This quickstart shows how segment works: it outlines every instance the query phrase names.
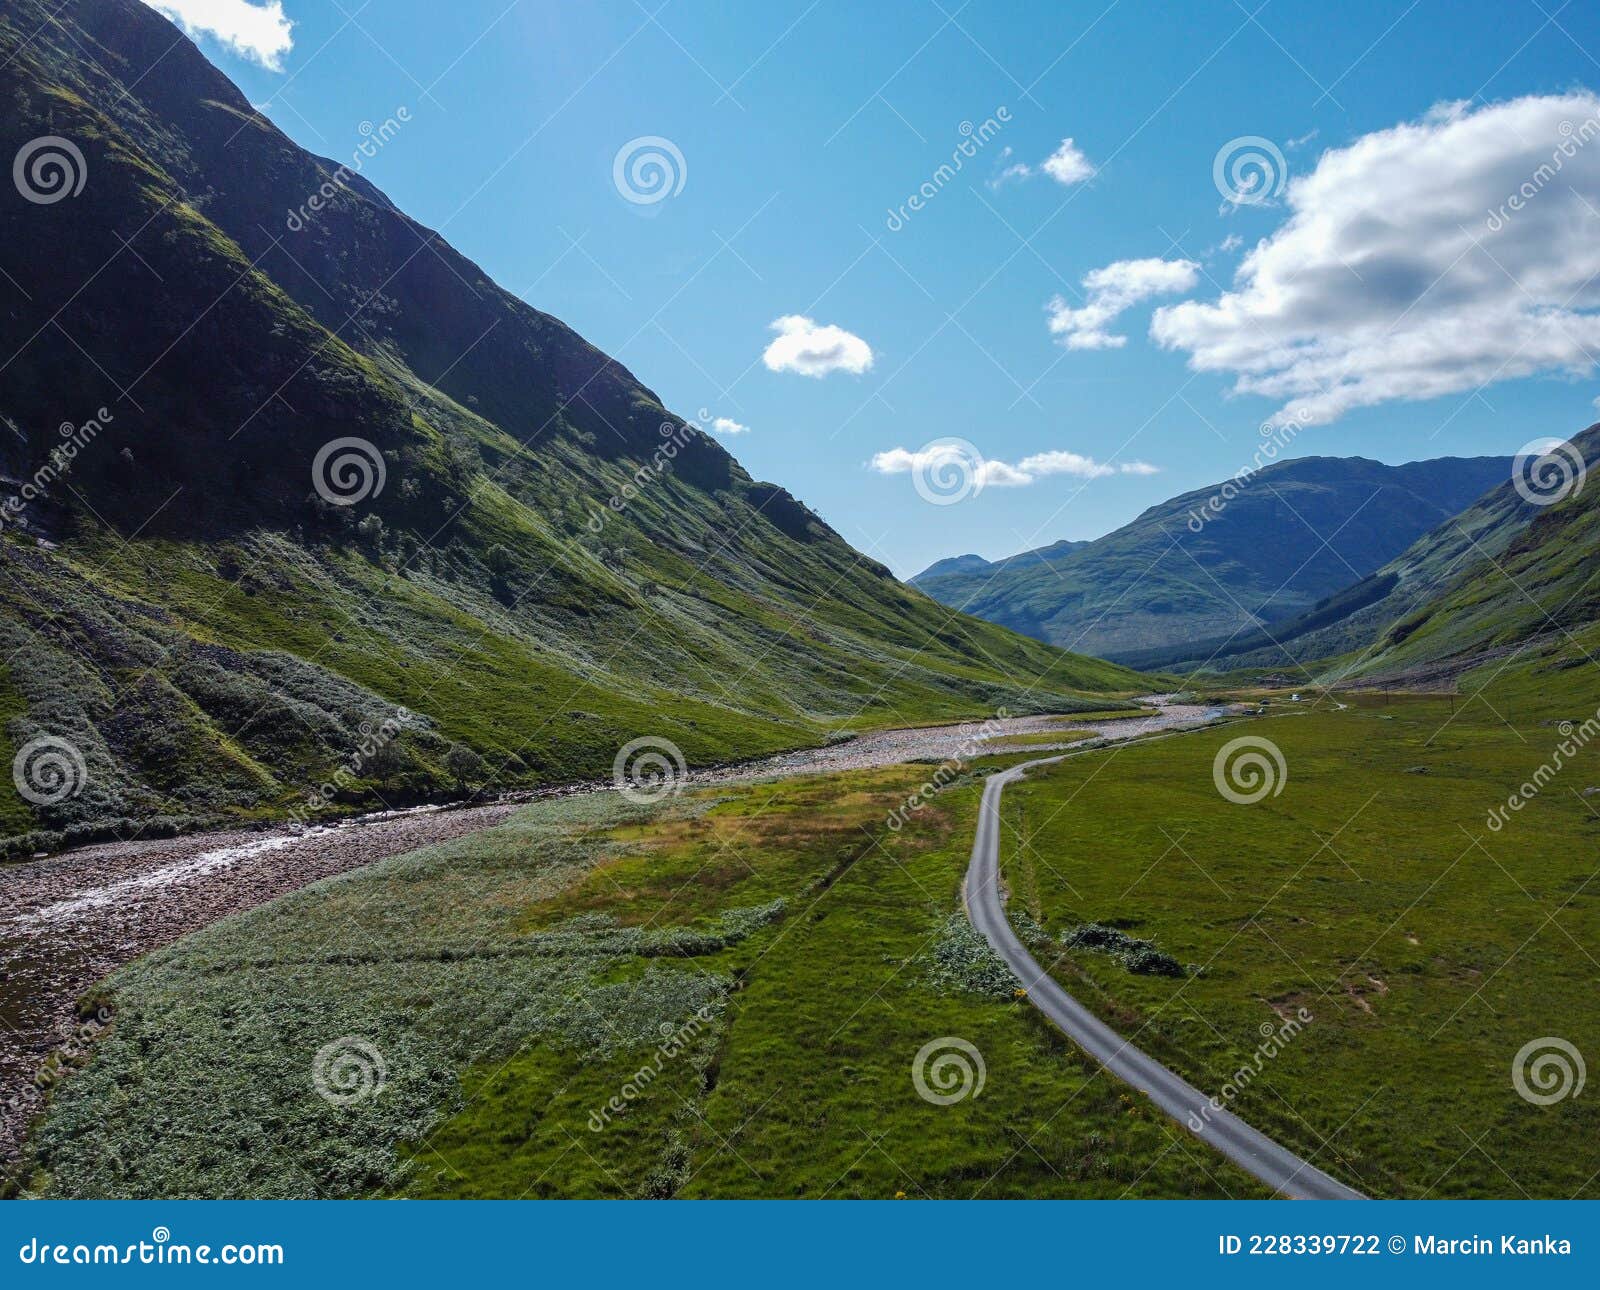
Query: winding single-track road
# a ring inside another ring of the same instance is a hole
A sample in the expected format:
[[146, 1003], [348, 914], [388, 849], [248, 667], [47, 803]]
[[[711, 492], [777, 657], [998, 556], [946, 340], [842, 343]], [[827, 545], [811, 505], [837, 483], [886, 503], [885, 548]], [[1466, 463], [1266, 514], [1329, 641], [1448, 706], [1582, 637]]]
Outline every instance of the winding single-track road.
[[1121, 1037], [1057, 984], [1024, 947], [1006, 918], [999, 880], [1000, 804], [1003, 789], [1033, 768], [1063, 760], [1060, 755], [1028, 761], [991, 776], [985, 785], [965, 890], [969, 919], [1026, 987], [1028, 1000], [1107, 1071], [1144, 1093], [1160, 1108], [1249, 1173], [1284, 1196], [1299, 1199], [1362, 1199], [1361, 1195], [1245, 1123], [1226, 1109], [1213, 1105], [1209, 1097]]

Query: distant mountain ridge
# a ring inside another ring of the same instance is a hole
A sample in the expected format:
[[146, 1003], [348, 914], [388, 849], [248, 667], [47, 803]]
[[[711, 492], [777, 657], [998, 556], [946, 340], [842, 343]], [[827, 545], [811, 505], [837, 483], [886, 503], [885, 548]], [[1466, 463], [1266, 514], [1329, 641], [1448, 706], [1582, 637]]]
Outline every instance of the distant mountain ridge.
[[950, 575], [975, 575], [988, 576], [1002, 568], [1014, 568], [1030, 563], [1048, 560], [1089, 543], [1084, 540], [1062, 540], [1048, 546], [1020, 553], [993, 563], [975, 554], [968, 554], [939, 561], [907, 580], [912, 586], [919, 586], [925, 581], [931, 581]]
[[1154, 658], [1202, 639], [1222, 639], [1309, 611], [1316, 603], [1371, 574], [1422, 535], [1510, 477], [1510, 457], [1445, 458], [1393, 466], [1363, 458], [1304, 457], [1270, 464], [1242, 481], [1226, 481], [1181, 495], [1149, 509], [1121, 529], [1089, 543], [1060, 543], [998, 562], [947, 569], [936, 565], [914, 579], [914, 585], [946, 604], [1049, 642], [1115, 660]]
[[1302, 613], [1259, 629], [1153, 649], [1128, 656], [1131, 663], [1183, 673], [1221, 673], [1265, 669], [1298, 682], [1362, 684], [1376, 680], [1424, 683], [1457, 675], [1464, 660], [1530, 648], [1542, 633], [1559, 653], [1562, 636], [1592, 626], [1600, 598], [1590, 585], [1589, 567], [1600, 551], [1600, 496], [1589, 483], [1588, 474], [1600, 468], [1600, 425], [1592, 425], [1560, 448], [1568, 475], [1552, 474], [1558, 493], [1581, 459], [1585, 469], [1573, 496], [1555, 501], [1530, 482], [1508, 479], [1423, 536], [1393, 560]]

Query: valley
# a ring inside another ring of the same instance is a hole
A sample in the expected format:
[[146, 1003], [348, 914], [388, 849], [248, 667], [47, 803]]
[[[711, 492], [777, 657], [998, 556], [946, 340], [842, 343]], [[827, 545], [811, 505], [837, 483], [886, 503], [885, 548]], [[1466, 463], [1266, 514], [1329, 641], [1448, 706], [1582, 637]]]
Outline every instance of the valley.
[[[27, 1121], [43, 1104], [35, 1077], [75, 1029], [79, 998], [111, 971], [190, 933], [333, 875], [498, 826], [520, 810], [527, 794], [486, 805], [381, 812], [328, 825], [290, 826], [103, 844], [0, 868], [0, 997], [6, 1038], [0, 1044], [0, 1095], [6, 1111], [0, 1158], [13, 1163]], [[869, 734], [842, 744], [689, 775], [677, 785], [699, 788], [800, 775], [854, 771], [921, 762], [944, 764], [963, 775], [967, 763], [1014, 734], [1048, 739], [1053, 718], [992, 718], [985, 722]], [[1091, 727], [1062, 732], [1063, 742], [1131, 738], [1212, 720], [1219, 711], [1158, 696], [1154, 715], [1100, 716]], [[605, 785], [579, 784], [538, 795], [549, 799], [604, 792]]]
[[[0, 0], [0, 462], [0, 1040], [0, 1198], [21, 1202], [232, 1200], [1600, 1200], [1600, 1106], [1583, 1089], [1600, 1040], [1600, 467], [1598, 293], [1600, 100], [1565, 46], [1513, 75], [1507, 10], [1479, 19], [1482, 68], [1435, 55], [1438, 17], [1350, 15], [1334, 36], [1284, 6], [1225, 29], [1114, 5], [1070, 33], [1071, 6], [831, 14], [826, 6], [372, 5], [339, 16], [297, 0]], [[1273, 79], [1289, 23], [1315, 63], [1354, 40], [1347, 69]], [[1254, 103], [1283, 137], [1227, 137]]]

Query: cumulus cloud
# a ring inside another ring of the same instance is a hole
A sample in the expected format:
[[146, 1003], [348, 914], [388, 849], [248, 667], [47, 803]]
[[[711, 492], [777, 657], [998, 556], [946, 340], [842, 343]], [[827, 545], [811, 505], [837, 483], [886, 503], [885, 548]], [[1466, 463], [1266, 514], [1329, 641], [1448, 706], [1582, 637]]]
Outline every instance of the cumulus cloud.
[[746, 433], [750, 430], [748, 426], [726, 417], [715, 417], [711, 424], [713, 431], [720, 434], [729, 435], [737, 435]]
[[869, 464], [872, 469], [883, 474], [915, 473], [927, 475], [942, 464], [953, 463], [961, 465], [970, 472], [978, 487], [1015, 487], [1029, 485], [1046, 476], [1064, 475], [1088, 480], [1120, 474], [1146, 476], [1158, 473], [1158, 468], [1144, 461], [1133, 461], [1115, 464], [1102, 463], [1089, 456], [1066, 450], [1052, 450], [1028, 456], [1013, 464], [997, 459], [980, 458], [952, 443], [936, 441], [922, 449], [910, 450], [900, 447], [875, 454]]
[[780, 335], [768, 345], [763, 355], [764, 364], [771, 372], [791, 371], [817, 379], [837, 370], [860, 374], [871, 368], [874, 358], [872, 349], [862, 338], [835, 325], [820, 325], [810, 318], [799, 315], [788, 315], [776, 319], [770, 326]]
[[247, 0], [144, 0], [147, 4], [179, 24], [189, 36], [212, 35], [236, 54], [273, 71], [283, 71], [283, 57], [292, 49], [292, 23], [284, 13], [281, 0], [267, 0], [263, 3], [251, 3]]
[[1086, 180], [1095, 174], [1096, 170], [1082, 151], [1076, 147], [1073, 138], [1064, 138], [1058, 147], [1041, 165], [1043, 172], [1058, 183], [1069, 186]]
[[1195, 261], [1150, 258], [1115, 262], [1090, 272], [1081, 280], [1086, 292], [1086, 303], [1076, 309], [1058, 294], [1047, 305], [1049, 331], [1069, 350], [1121, 348], [1127, 337], [1107, 332], [1108, 325], [1130, 307], [1153, 296], [1191, 290], [1198, 280], [1199, 265]]
[[1286, 222], [1243, 257], [1232, 288], [1212, 302], [1190, 301], [1159, 308], [1150, 333], [1161, 346], [1186, 352], [1193, 370], [1230, 373], [1235, 391], [1279, 400], [1276, 423], [1325, 424], [1356, 408], [1474, 390], [1497, 381], [1543, 374], [1580, 375], [1594, 371], [1600, 339], [1600, 96], [1577, 92], [1484, 105], [1444, 104], [1419, 120], [1363, 136], [1347, 147], [1323, 152], [1314, 171], [1289, 183]]

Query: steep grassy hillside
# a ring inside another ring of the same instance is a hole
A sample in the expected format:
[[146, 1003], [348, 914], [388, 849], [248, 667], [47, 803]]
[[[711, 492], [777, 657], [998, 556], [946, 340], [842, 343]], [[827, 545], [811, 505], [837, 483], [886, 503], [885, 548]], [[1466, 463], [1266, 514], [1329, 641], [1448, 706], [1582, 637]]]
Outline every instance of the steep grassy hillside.
[[[0, 203], [0, 648], [0, 714], [13, 749], [42, 737], [67, 740], [83, 762], [78, 793], [41, 804], [0, 783], [0, 830], [28, 844], [281, 810], [344, 767], [334, 804], [432, 793], [460, 781], [532, 784], [607, 773], [620, 745], [645, 735], [673, 741], [695, 763], [821, 741], [840, 729], [1094, 703], [1079, 694], [1138, 688], [1137, 676], [945, 611], [901, 585], [782, 488], [753, 480], [711, 437], [665, 410], [651, 390], [560, 322], [522, 303], [363, 180], [293, 145], [169, 23], [136, 0], [0, 2], [0, 152], [12, 157], [44, 137], [67, 140], [68, 192], [37, 203], [12, 186]], [[372, 733], [398, 720], [404, 733], [374, 752]]]
[[[1518, 526], [1505, 525], [1486, 542], [1459, 528], [1456, 539], [1469, 545], [1474, 562], [1462, 574], [1387, 626], [1373, 645], [1339, 669], [1346, 675], [1368, 678], [1417, 674], [1446, 661], [1489, 655], [1505, 656], [1508, 665], [1543, 661], [1551, 667], [1592, 669], [1593, 657], [1584, 643], [1600, 614], [1600, 489], [1588, 486], [1558, 504], [1536, 509], [1528, 521]], [[1573, 440], [1591, 463], [1600, 459], [1600, 426]]]
[[[1595, 604], [1588, 583], [1596, 536], [1588, 519], [1599, 499], [1589, 482], [1571, 499], [1547, 508], [1522, 495], [1509, 478], [1462, 512], [1426, 534], [1393, 561], [1298, 616], [1256, 631], [1130, 656], [1137, 665], [1221, 671], [1262, 667], [1329, 679], [1417, 673], [1444, 661], [1507, 648], [1544, 634], [1557, 635], [1593, 620]], [[1591, 426], [1569, 442], [1591, 471], [1600, 461], [1600, 426]]]
[[1381, 566], [1428, 529], [1453, 515], [1510, 474], [1508, 458], [1448, 458], [1393, 467], [1369, 460], [1311, 457], [1270, 464], [1248, 478], [1181, 495], [1149, 510], [1123, 528], [1086, 545], [1063, 543], [983, 567], [920, 575], [915, 584], [943, 603], [1062, 646], [1122, 661], [1207, 638], [1222, 637], [1296, 615]]

